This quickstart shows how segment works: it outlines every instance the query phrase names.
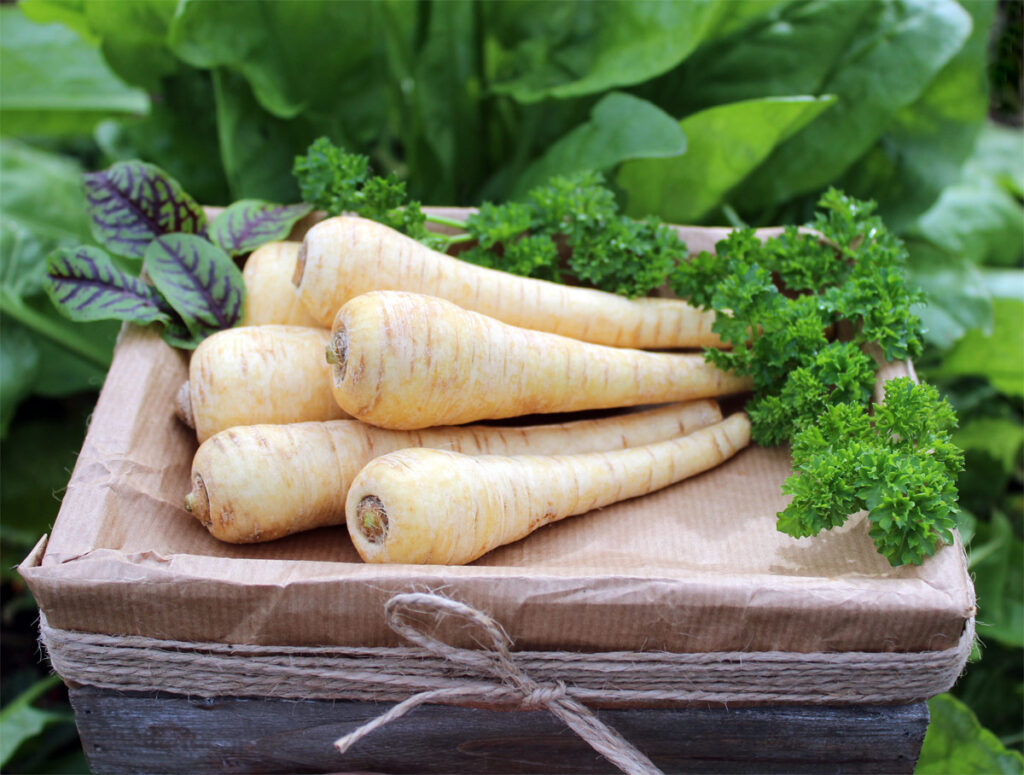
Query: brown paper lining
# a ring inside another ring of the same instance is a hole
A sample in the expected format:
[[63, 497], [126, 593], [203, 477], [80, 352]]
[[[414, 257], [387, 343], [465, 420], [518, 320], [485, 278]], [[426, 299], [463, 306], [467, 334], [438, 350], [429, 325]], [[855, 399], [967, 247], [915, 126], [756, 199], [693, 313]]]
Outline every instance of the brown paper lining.
[[382, 604], [395, 591], [438, 590], [487, 611], [503, 624], [521, 649], [720, 651], [910, 651], [946, 649], [954, 646], [975, 608], [960, 544], [945, 548], [921, 566], [893, 568], [875, 552], [862, 518], [816, 538], [794, 540], [775, 530], [775, 514], [786, 503], [778, 488], [790, 468], [786, 450], [750, 448], [722, 467], [658, 493], [549, 526], [466, 567], [422, 566], [369, 566], [360, 562], [343, 527], [327, 528], [265, 544], [238, 546], [217, 542], [181, 507], [196, 441], [173, 415], [174, 395], [187, 373], [185, 356], [163, 344], [154, 330], [126, 327], [52, 534], [40, 561], [37, 552], [19, 568], [54, 628], [224, 643], [394, 646], [398, 640], [383, 623]]
[[[360, 561], [343, 527], [327, 528], [265, 544], [238, 546], [217, 542], [181, 507], [197, 442], [173, 414], [175, 392], [187, 376], [187, 355], [165, 345], [154, 331], [126, 325], [49, 542], [41, 542], [19, 568], [53, 628], [99, 633], [240, 644], [374, 646], [401, 645], [384, 623], [383, 604], [396, 591], [439, 591], [486, 611], [505, 627], [519, 649], [609, 651], [922, 651], [954, 648], [974, 610], [974, 595], [959, 539], [919, 567], [892, 568], [874, 551], [863, 517], [815, 538], [794, 540], [775, 530], [775, 514], [787, 503], [779, 489], [791, 466], [787, 450], [750, 448], [722, 467], [655, 494], [560, 522], [465, 566], [367, 566]], [[729, 230], [678, 227], [693, 253], [711, 249]], [[882, 364], [876, 398], [885, 379], [909, 373], [907, 364]], [[291, 236], [298, 239], [320, 216], [311, 213]], [[433, 208], [438, 214], [462, 218], [464, 208]]]

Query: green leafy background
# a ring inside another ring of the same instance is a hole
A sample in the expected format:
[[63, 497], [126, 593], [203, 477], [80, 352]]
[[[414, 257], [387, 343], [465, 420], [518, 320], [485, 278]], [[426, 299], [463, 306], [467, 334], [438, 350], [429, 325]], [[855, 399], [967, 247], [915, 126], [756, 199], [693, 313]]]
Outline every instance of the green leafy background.
[[225, 205], [241, 199], [297, 201], [291, 163], [320, 134], [372, 158], [376, 170], [406, 179], [412, 196], [426, 203], [471, 205], [516, 196], [551, 173], [594, 168], [613, 181], [624, 211], [679, 222], [762, 225], [805, 221], [826, 185], [878, 201], [883, 219], [908, 242], [913, 277], [931, 296], [921, 315], [930, 345], [917, 367], [957, 406], [968, 467], [961, 477], [962, 525], [979, 599], [977, 654], [953, 692], [931, 701], [933, 720], [919, 766], [920, 772], [1020, 772], [1024, 722], [1024, 581], [1022, 577], [1022, 403], [1024, 399], [1024, 146], [1020, 126], [1021, 6], [992, 0], [698, 0], [658, 3], [398, 0], [210, 3], [193, 0], [26, 0], [0, 8], [0, 325], [0, 430], [5, 445], [0, 540], [4, 627], [0, 766], [7, 771], [83, 771], [60, 689], [35, 661], [31, 629], [34, 605], [12, 568], [52, 523], [110, 355], [117, 325], [72, 323], [56, 313], [41, 287], [46, 256], [56, 248], [92, 243], [79, 174], [135, 157], [162, 167], [203, 203]]

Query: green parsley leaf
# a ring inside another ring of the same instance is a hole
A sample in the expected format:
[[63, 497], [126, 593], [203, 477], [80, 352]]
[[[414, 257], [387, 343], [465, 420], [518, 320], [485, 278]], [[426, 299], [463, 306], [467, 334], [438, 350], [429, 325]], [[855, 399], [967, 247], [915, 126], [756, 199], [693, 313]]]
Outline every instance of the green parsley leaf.
[[818, 422], [797, 432], [792, 443], [794, 474], [784, 483], [782, 491], [795, 497], [778, 518], [778, 529], [796, 537], [812, 535], [843, 523], [848, 515], [866, 508], [871, 525], [870, 534], [879, 552], [894, 566], [908, 563], [919, 564], [941, 544], [951, 542], [957, 510], [955, 476], [963, 467], [963, 455], [949, 440], [955, 421], [953, 410], [931, 385], [915, 384], [908, 378], [897, 378], [886, 383], [886, 400], [876, 407], [873, 419], [862, 405], [842, 402], [826, 408]]

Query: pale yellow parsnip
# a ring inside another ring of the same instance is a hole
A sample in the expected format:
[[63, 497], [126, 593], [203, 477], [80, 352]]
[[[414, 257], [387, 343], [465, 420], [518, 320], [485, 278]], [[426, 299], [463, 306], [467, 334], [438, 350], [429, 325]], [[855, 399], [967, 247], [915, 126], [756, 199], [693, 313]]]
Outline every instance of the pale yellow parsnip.
[[604, 345], [640, 348], [670, 348], [722, 346], [720, 339], [712, 332], [713, 313], [699, 310], [678, 299], [652, 298], [629, 299], [611, 293], [518, 276], [468, 263], [436, 251], [382, 224], [349, 215], [323, 220], [308, 231], [303, 242], [294, 281], [305, 307], [325, 326], [330, 326], [337, 310], [352, 298], [373, 290], [401, 290], [439, 297], [513, 325], [544, 331]]
[[345, 507], [350, 535], [360, 555], [368, 563], [466, 564], [499, 546], [519, 540], [543, 525], [657, 490], [714, 467], [736, 454], [749, 443], [750, 420], [739, 412], [718, 423], [679, 438], [616, 451], [556, 456], [468, 456], [442, 450], [406, 449], [376, 458], [365, 466], [352, 484]]
[[364, 294], [346, 303], [337, 313], [328, 356], [333, 362], [333, 386], [336, 400], [351, 416], [381, 427], [408, 429], [473, 422], [477, 420], [679, 401], [741, 392], [750, 388], [750, 379], [729, 374], [707, 363], [701, 354], [657, 353], [596, 345], [552, 334], [512, 326], [437, 298], [404, 292], [383, 291]]
[[276, 325], [265, 325], [229, 329], [215, 333], [203, 341], [192, 354], [189, 366], [189, 379], [183, 391], [180, 413], [195, 429], [200, 443], [223, 429], [238, 425], [341, 419], [349, 416], [333, 399], [330, 387], [330, 371], [323, 354], [330, 335], [326, 329]]
[[292, 281], [301, 242], [270, 242], [253, 251], [246, 261], [243, 271], [246, 294], [242, 326], [273, 324], [323, 327], [305, 308], [300, 301]]
[[418, 431], [388, 431], [352, 420], [232, 427], [211, 437], [200, 446], [192, 464], [192, 490], [186, 498], [186, 508], [219, 540], [236, 543], [265, 541], [313, 528], [345, 523], [345, 501], [349, 485], [364, 465], [378, 455], [413, 446], [441, 448], [470, 454], [517, 453], [549, 454], [605, 450], [637, 445], [685, 434], [719, 421], [722, 417], [716, 401], [698, 400], [624, 415], [556, 424], [519, 427], [470, 426], [435, 428]]

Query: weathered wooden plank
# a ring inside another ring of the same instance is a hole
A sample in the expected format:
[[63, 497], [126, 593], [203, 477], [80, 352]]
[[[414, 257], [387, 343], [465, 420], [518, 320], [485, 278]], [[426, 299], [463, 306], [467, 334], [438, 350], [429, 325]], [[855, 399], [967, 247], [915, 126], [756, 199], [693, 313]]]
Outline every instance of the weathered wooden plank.
[[[82, 686], [70, 692], [86, 754], [95, 773], [315, 773], [334, 772], [411, 773], [545, 773], [564, 775], [615, 772], [614, 768], [547, 712], [507, 712], [442, 706], [422, 706], [358, 743], [344, 758], [331, 747], [333, 740], [387, 709], [387, 704], [230, 698], [203, 700], [165, 694], [122, 693]], [[788, 706], [729, 709], [656, 709], [603, 710], [598, 713], [667, 773], [912, 773], [928, 722], [926, 703], [902, 706], [800, 707]]]

